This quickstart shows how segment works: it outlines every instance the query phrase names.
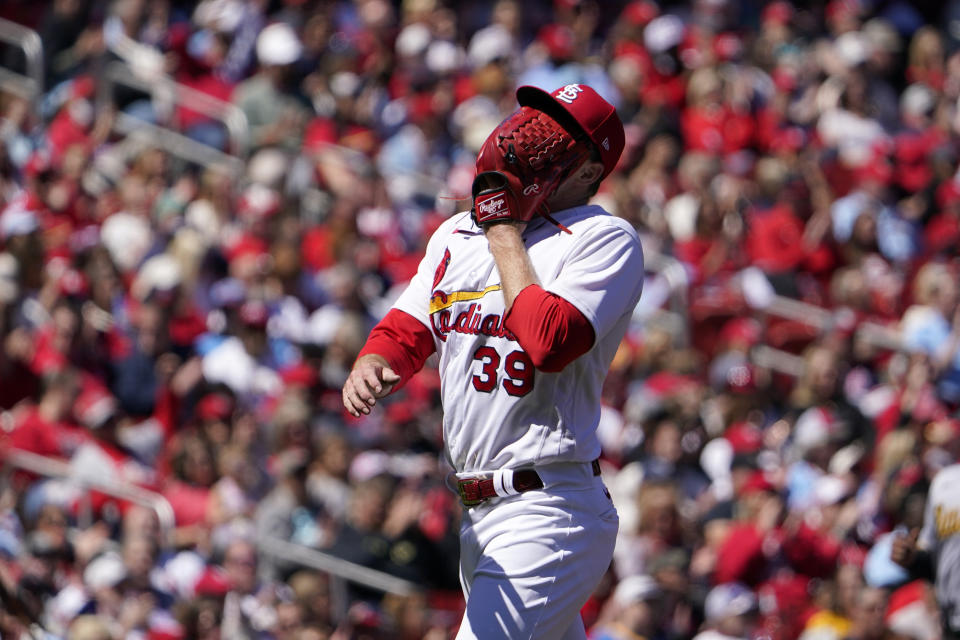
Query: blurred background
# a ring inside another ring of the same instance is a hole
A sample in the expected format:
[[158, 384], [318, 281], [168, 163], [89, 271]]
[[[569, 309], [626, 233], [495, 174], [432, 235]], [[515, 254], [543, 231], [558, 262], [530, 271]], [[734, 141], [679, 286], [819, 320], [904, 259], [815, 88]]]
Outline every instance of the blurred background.
[[412, 276], [431, 231], [468, 202], [476, 152], [490, 131], [515, 108], [514, 88], [588, 83], [617, 107], [626, 128], [627, 150], [594, 200], [638, 228], [646, 255], [645, 291], [606, 381], [601, 426], [604, 475], [621, 515], [620, 540], [607, 578], [581, 612], [590, 636], [607, 640], [709, 638], [939, 640], [941, 632], [930, 583], [913, 581], [889, 560], [890, 532], [919, 526], [932, 474], [956, 460], [960, 438], [960, 329], [956, 248], [960, 235], [960, 2], [841, 0], [792, 4], [780, 1], [422, 0], [3, 0], [0, 14], [0, 636], [100, 640], [127, 638], [442, 639], [453, 637], [463, 608], [457, 574], [460, 504], [444, 484], [438, 375], [431, 364], [368, 416], [355, 420], [342, 410], [340, 388], [366, 336]]

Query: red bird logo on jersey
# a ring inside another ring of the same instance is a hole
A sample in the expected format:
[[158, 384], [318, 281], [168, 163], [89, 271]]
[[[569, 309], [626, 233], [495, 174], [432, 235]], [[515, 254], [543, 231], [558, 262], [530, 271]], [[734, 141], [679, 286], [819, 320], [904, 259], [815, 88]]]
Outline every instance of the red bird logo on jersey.
[[433, 281], [432, 289], [436, 289], [446, 272], [446, 270], [451, 260], [451, 254], [448, 247], [447, 248], [442, 259], [436, 269]]
[[448, 247], [435, 272], [429, 306], [429, 312], [434, 334], [442, 341], [446, 341], [447, 336], [451, 331], [473, 335], [480, 334], [496, 337], [514, 338], [513, 334], [504, 327], [501, 315], [495, 314], [483, 315], [481, 305], [476, 302], [460, 313], [454, 318], [451, 308], [458, 303], [478, 301], [488, 294], [501, 289], [500, 284], [491, 285], [479, 291], [460, 291], [446, 292], [438, 288], [451, 261], [451, 254]]

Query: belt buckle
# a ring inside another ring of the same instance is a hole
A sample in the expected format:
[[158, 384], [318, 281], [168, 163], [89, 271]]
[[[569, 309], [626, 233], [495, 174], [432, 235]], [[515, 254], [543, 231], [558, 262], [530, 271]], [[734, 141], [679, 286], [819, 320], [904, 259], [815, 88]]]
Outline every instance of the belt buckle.
[[483, 502], [479, 486], [480, 480], [479, 478], [458, 479], [458, 491], [464, 506], [471, 507], [475, 506]]

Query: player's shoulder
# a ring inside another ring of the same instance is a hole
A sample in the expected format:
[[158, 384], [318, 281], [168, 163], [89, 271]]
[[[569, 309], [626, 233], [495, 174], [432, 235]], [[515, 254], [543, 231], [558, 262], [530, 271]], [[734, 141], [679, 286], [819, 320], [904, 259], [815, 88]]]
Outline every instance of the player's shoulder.
[[586, 205], [562, 212], [564, 216], [558, 216], [558, 221], [569, 228], [574, 239], [582, 243], [613, 242], [628, 250], [634, 250], [642, 256], [642, 247], [639, 236], [635, 228], [626, 220], [612, 214], [599, 205]]
[[475, 224], [469, 211], [462, 211], [452, 215], [441, 223], [433, 234], [433, 237], [441, 237], [448, 236], [455, 233], [472, 232], [479, 232], [479, 228]]
[[479, 235], [483, 234], [474, 223], [469, 211], [454, 214], [442, 222], [432, 234], [428, 242], [428, 254], [432, 249], [441, 251], [448, 245], [451, 238], [460, 235], [465, 237]]
[[960, 484], [960, 462], [946, 466], [938, 471], [931, 482], [931, 491], [945, 486], [949, 488], [951, 492], [955, 490], [954, 487]]
[[632, 225], [625, 219], [615, 216], [599, 205], [585, 205], [567, 210], [556, 216], [559, 222], [568, 227], [575, 235], [579, 232], [584, 233], [589, 231], [616, 234], [625, 234], [639, 242], [638, 234]]

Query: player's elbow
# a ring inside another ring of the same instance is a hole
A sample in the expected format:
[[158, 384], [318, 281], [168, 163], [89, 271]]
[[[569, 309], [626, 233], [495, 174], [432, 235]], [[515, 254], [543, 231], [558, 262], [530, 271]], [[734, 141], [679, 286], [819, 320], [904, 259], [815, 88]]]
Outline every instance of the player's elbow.
[[539, 371], [549, 373], [560, 373], [569, 364], [569, 360], [557, 354], [548, 353], [537, 357], [530, 356], [534, 366]]
[[545, 291], [537, 285], [530, 285], [518, 295], [505, 321], [506, 327], [513, 332], [536, 369], [543, 372], [556, 373], [563, 371], [568, 365], [591, 348], [595, 339], [593, 327], [585, 316], [576, 307], [559, 296]]
[[577, 358], [587, 351], [583, 346], [570, 343], [555, 344], [527, 351], [535, 368], [539, 371], [547, 373], [558, 373], [562, 371]]

